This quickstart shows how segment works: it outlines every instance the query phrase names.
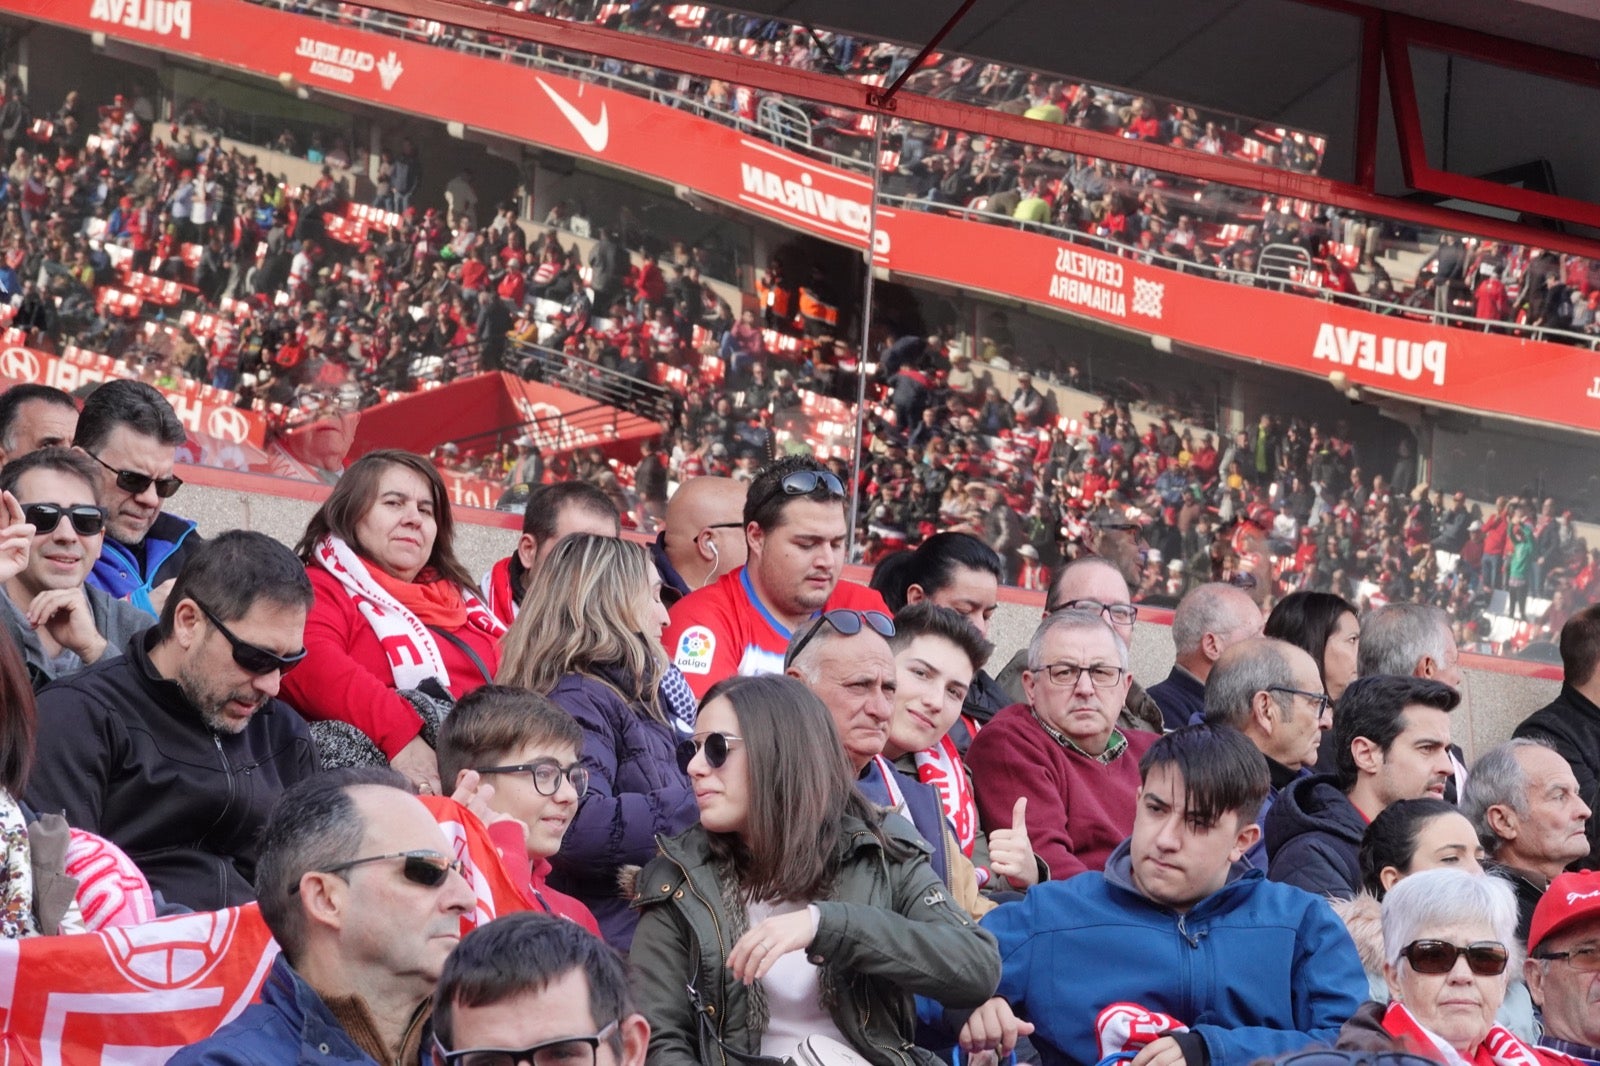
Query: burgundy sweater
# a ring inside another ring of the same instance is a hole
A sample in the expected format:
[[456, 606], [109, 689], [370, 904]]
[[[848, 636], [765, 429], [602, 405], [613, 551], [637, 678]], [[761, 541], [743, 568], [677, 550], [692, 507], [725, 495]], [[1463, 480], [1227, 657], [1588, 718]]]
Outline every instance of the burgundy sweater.
[[1158, 738], [1154, 733], [1124, 730], [1128, 748], [1108, 766], [1067, 748], [1045, 731], [1025, 704], [1014, 704], [999, 712], [973, 739], [966, 760], [975, 782], [977, 808], [985, 830], [1010, 827], [1015, 801], [1027, 796], [1027, 826], [1034, 851], [1048, 866], [1052, 880], [1060, 880], [1088, 870], [1101, 870], [1113, 849], [1131, 834], [1140, 779], [1138, 765], [1143, 754]]

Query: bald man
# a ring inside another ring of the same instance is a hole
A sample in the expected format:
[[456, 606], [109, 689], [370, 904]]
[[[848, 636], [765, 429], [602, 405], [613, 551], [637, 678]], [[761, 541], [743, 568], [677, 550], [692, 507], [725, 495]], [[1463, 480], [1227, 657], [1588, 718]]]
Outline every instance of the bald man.
[[682, 597], [745, 564], [747, 557], [743, 515], [747, 484], [730, 478], [705, 476], [685, 480], [668, 501], [664, 527], [650, 549], [663, 582], [662, 600], [669, 607]]
[[1206, 685], [1213, 666], [1224, 651], [1237, 642], [1261, 635], [1264, 623], [1260, 609], [1247, 593], [1224, 582], [1210, 582], [1191, 589], [1177, 605], [1171, 628], [1176, 654], [1175, 663], [1166, 680], [1150, 687], [1148, 693], [1162, 710], [1165, 728], [1170, 731], [1188, 725], [1205, 715]]

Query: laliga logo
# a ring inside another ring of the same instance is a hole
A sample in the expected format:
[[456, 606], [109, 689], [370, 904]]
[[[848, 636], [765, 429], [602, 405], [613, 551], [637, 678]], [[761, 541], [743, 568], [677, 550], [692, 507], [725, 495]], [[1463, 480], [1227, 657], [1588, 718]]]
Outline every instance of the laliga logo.
[[[110, 961], [129, 982], [151, 991], [181, 989], [197, 984], [222, 960], [233, 939], [237, 916], [231, 910], [194, 915], [192, 920], [182, 923], [166, 922], [120, 927], [107, 931], [106, 942]], [[186, 939], [182, 934], [192, 930], [192, 935]]]
[[250, 427], [249, 419], [242, 411], [232, 407], [219, 407], [211, 411], [207, 419], [207, 434], [218, 439], [234, 443], [241, 443], [248, 439]]
[[40, 379], [41, 369], [37, 355], [29, 349], [11, 346], [0, 353], [0, 375], [20, 381], [36, 382]]

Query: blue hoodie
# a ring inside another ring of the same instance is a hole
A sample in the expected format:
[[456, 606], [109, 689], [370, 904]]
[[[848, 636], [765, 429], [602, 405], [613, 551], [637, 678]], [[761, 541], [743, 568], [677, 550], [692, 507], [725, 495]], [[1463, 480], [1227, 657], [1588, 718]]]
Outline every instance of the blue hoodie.
[[1211, 1066], [1239, 1066], [1318, 1045], [1333, 1046], [1340, 1028], [1366, 998], [1367, 981], [1351, 937], [1326, 901], [1299, 889], [1269, 881], [1242, 862], [1235, 863], [1224, 886], [1183, 913], [1148, 899], [1132, 884], [1129, 840], [1113, 851], [1105, 870], [1034, 886], [1020, 902], [1004, 904], [985, 916], [981, 924], [998, 939], [1004, 968], [998, 994], [1037, 1027], [1032, 1039], [1046, 1066], [1099, 1061], [1095, 1019], [1107, 1005], [1127, 1002], [1165, 1013], [1188, 1025], [1204, 1043]]

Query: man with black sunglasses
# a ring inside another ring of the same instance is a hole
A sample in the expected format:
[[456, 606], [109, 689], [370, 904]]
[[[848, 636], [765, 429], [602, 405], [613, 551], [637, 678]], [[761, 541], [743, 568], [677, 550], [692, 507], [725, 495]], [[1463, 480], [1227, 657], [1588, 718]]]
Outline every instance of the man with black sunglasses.
[[150, 615], [85, 583], [100, 552], [104, 535], [105, 513], [99, 508], [99, 473], [84, 455], [68, 448], [49, 448], [24, 454], [0, 468], [0, 490], [5, 493], [6, 526], [25, 523], [33, 528], [26, 555], [0, 557], [0, 577], [5, 591], [0, 618], [22, 652], [35, 686], [74, 672], [107, 656], [118, 656], [130, 637], [151, 625]]
[[187, 434], [171, 404], [153, 387], [137, 381], [119, 379], [103, 383], [90, 394], [79, 417], [73, 444], [100, 468], [101, 500], [107, 511], [107, 536], [88, 583], [153, 615], [158, 615], [185, 560], [202, 543], [193, 522], [164, 512], [165, 503], [183, 484], [174, 473], [176, 450], [187, 441]]
[[426, 1048], [434, 987], [460, 938], [460, 920], [477, 906], [475, 895], [434, 815], [410, 791], [407, 780], [385, 766], [331, 770], [300, 782], [281, 796], [264, 828], [256, 879], [261, 916], [281, 949], [255, 1003], [209, 1038], [180, 1052], [170, 1061], [177, 1066], [283, 1062], [418, 1064]]
[[286, 787], [317, 772], [317, 761], [308, 728], [296, 712], [275, 699], [283, 673], [304, 658], [303, 628], [313, 594], [304, 567], [289, 549], [261, 533], [230, 530], [193, 553], [179, 576], [158, 623], [128, 640], [121, 657], [107, 658], [44, 687], [38, 696], [39, 730], [36, 759], [25, 798], [38, 811], [63, 813], [71, 825], [104, 835], [125, 850], [165, 900], [200, 911], [250, 903], [261, 829], [273, 804]]
[[871, 589], [840, 579], [847, 554], [846, 483], [811, 456], [783, 458], [764, 469], [749, 486], [743, 509], [743, 533], [749, 553], [746, 564], [678, 601], [670, 610], [670, 623], [663, 636], [664, 646], [698, 698], [728, 676], [784, 672], [784, 654], [793, 636], [824, 611], [838, 609], [888, 613], [881, 596]]

